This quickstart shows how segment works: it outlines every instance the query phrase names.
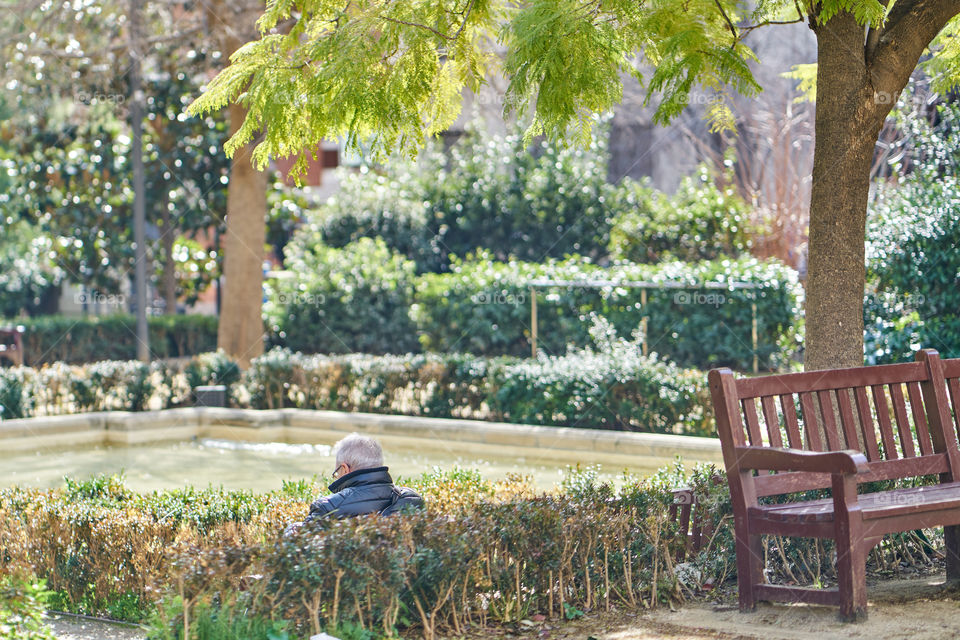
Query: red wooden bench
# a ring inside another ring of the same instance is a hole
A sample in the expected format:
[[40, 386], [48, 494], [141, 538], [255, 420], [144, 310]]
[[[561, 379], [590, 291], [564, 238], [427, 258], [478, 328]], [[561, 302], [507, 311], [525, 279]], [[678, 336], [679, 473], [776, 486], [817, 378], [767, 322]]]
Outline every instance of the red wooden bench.
[[[841, 619], [852, 622], [866, 618], [865, 562], [867, 553], [885, 534], [945, 525], [947, 581], [960, 580], [960, 459], [957, 441], [960, 423], [960, 360], [942, 361], [935, 350], [923, 350], [912, 363], [736, 379], [730, 369], [715, 369], [708, 376], [734, 511], [740, 610], [752, 611], [759, 600], [839, 605]], [[836, 543], [838, 586], [834, 590], [767, 584], [764, 580], [761, 535], [771, 535], [833, 539]], [[870, 481], [913, 478], [938, 475], [938, 483], [928, 486], [858, 494], [858, 485]], [[759, 498], [830, 487], [832, 498], [769, 504]]]

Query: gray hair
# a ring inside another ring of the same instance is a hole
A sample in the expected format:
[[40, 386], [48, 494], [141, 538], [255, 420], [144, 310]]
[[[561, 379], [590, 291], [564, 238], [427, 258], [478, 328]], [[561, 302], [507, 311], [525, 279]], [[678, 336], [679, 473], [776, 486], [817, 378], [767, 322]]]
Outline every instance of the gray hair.
[[339, 441], [335, 446], [336, 460], [336, 465], [347, 464], [351, 470], [365, 469], [383, 466], [383, 455], [381, 446], [376, 440], [368, 436], [353, 433]]

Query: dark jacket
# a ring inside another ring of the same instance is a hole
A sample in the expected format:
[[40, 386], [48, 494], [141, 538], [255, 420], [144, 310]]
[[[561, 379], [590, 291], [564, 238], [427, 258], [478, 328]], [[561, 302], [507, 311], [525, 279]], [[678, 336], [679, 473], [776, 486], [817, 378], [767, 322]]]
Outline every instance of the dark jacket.
[[424, 504], [422, 497], [410, 488], [395, 487], [386, 466], [356, 470], [339, 478], [328, 486], [333, 495], [322, 497], [312, 503], [306, 522], [322, 519], [330, 516], [340, 519], [374, 513], [390, 515], [407, 508], [412, 509], [422, 508]]

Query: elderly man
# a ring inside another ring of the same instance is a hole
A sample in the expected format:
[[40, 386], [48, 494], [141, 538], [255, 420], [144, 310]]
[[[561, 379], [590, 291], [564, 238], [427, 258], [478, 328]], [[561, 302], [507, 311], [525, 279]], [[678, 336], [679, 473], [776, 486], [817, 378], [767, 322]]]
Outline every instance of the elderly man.
[[336, 466], [333, 476], [334, 482], [328, 486], [332, 494], [321, 498], [312, 503], [306, 522], [332, 517], [341, 519], [365, 514], [378, 513], [382, 515], [390, 515], [406, 509], [418, 509], [423, 507], [423, 499], [412, 489], [394, 486], [392, 479], [383, 463], [383, 454], [380, 444], [372, 438], [356, 434], [351, 434], [335, 444]]

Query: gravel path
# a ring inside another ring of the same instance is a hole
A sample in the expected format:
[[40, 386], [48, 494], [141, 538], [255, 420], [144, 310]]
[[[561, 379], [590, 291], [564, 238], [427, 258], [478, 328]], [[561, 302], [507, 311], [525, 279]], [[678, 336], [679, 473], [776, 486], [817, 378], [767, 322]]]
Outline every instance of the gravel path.
[[117, 625], [64, 616], [55, 616], [50, 620], [50, 624], [59, 640], [145, 640], [146, 636], [142, 630], [124, 625]]

